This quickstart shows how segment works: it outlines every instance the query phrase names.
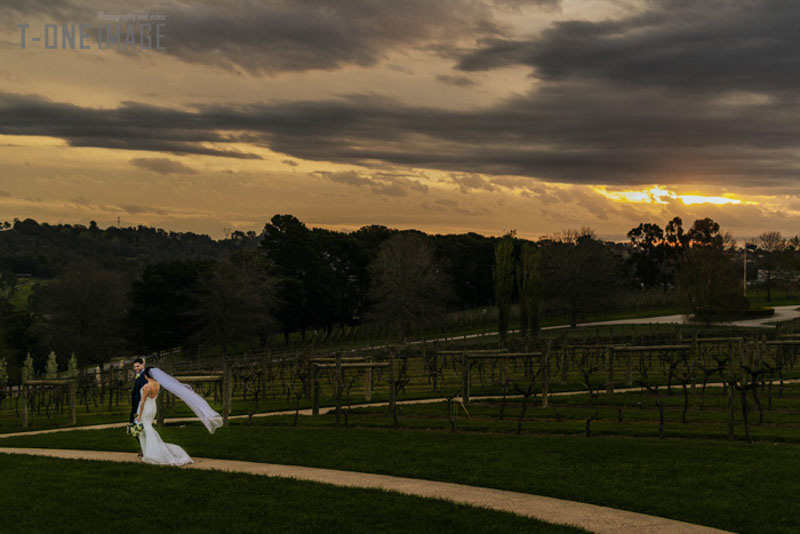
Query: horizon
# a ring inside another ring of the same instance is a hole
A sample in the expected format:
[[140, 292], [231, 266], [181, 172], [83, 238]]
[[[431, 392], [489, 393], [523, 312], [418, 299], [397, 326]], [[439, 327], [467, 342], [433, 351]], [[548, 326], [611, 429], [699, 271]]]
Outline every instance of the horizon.
[[[197, 235], [208, 237], [213, 241], [222, 241], [230, 238], [233, 233], [239, 231], [246, 235], [249, 231], [227, 228], [223, 229], [221, 238], [207, 233], [189, 231], [179, 231], [156, 226], [142, 225], [131, 225], [109, 224], [104, 226], [93, 220], [86, 223], [53, 222], [32, 220], [38, 224], [54, 226], [62, 225], [67, 226], [82, 226], [88, 229], [93, 221], [99, 230], [104, 231], [114, 228], [129, 230], [136, 230], [140, 227], [150, 228], [178, 233], [193, 233]], [[418, 228], [400, 228], [370, 223], [349, 229], [331, 228], [307, 224], [305, 220], [297, 219], [311, 230], [318, 228], [343, 233], [351, 233], [363, 228], [371, 226], [383, 226], [390, 230], [401, 232], [410, 231], [417, 231], [430, 236], [441, 235], [461, 235], [472, 233], [487, 238], [500, 238], [508, 235], [509, 231], [496, 235], [489, 235], [470, 230], [458, 233], [427, 232]], [[732, 236], [734, 249], [743, 249], [745, 244], [756, 244], [759, 236], [750, 236], [746, 237]], [[536, 237], [527, 237], [519, 234], [516, 230], [512, 229], [515, 238], [535, 242], [556, 238], [560, 232]], [[626, 235], [620, 239], [613, 239], [597, 234], [596, 239], [602, 242], [618, 244], [631, 244], [631, 239]], [[25, 218], [8, 221], [11, 226], [5, 230], [13, 229], [14, 222], [24, 222]], [[686, 232], [695, 221], [684, 221], [683, 227]], [[259, 230], [252, 230], [258, 239], [262, 236], [264, 227]], [[720, 226], [720, 235], [725, 235], [725, 229]], [[783, 235], [787, 239], [791, 239], [794, 235]], [[578, 230], [579, 229], [562, 229], [562, 231]], [[267, 219], [264, 223], [265, 227], [271, 219]], [[656, 224], [663, 229], [666, 225]], [[796, 236], [800, 237], [799, 232]]]

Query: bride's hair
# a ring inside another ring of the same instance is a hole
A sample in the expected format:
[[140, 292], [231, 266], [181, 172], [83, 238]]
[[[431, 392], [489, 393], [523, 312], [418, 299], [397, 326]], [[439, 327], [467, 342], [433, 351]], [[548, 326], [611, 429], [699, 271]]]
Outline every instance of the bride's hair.
[[154, 379], [152, 376], [151, 371], [152, 367], [146, 367], [144, 371], [144, 375], [149, 378]]

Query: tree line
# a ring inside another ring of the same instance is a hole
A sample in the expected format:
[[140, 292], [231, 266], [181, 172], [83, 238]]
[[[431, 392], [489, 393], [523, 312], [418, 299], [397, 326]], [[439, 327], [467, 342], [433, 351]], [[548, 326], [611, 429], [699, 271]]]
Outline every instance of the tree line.
[[[731, 238], [711, 219], [698, 220], [685, 232], [680, 218], [669, 221], [663, 231], [656, 223], [644, 223], [629, 231], [627, 244], [601, 241], [591, 229], [571, 230], [535, 241], [519, 238], [513, 232], [501, 237], [487, 237], [472, 233], [457, 235], [429, 235], [415, 230], [401, 231], [373, 224], [348, 233], [309, 227], [292, 215], [274, 215], [260, 234], [236, 232], [221, 240], [142, 227], [128, 229], [39, 224], [31, 220], [0, 224], [0, 358], [8, 359], [8, 372], [14, 374], [29, 352], [40, 369], [52, 350], [64, 361], [74, 352], [82, 364], [101, 362], [116, 354], [146, 352], [181, 347], [191, 354], [212, 346], [225, 352], [247, 348], [263, 348], [296, 335], [302, 338], [310, 331], [323, 336], [351, 325], [378, 324], [402, 339], [444, 323], [448, 312], [497, 306], [499, 330], [504, 337], [514, 321], [525, 335], [535, 336], [544, 316], [565, 315], [573, 325], [591, 312], [612, 309], [620, 296], [654, 292], [679, 296], [702, 319], [745, 309]], [[26, 307], [12, 304], [13, 294], [25, 274], [37, 278]], [[791, 246], [772, 247], [763, 241], [759, 261], [765, 266]]]

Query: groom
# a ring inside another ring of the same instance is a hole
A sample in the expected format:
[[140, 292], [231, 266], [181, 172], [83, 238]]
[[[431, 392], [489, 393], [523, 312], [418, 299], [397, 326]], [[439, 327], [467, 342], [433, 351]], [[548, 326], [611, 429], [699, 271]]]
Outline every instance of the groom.
[[131, 410], [129, 423], [134, 423], [139, 417], [138, 411], [140, 406], [141, 398], [140, 390], [147, 382], [144, 372], [145, 368], [143, 358], [136, 358], [133, 362], [133, 368], [135, 375], [135, 381], [132, 393]]

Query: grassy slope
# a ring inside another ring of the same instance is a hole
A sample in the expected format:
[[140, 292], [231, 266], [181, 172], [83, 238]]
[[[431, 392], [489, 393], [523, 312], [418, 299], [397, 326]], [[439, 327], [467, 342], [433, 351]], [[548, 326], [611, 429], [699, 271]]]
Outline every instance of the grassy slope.
[[[281, 533], [304, 532], [481, 532], [493, 533], [516, 532], [581, 532], [577, 529], [550, 525], [510, 514], [453, 504], [445, 501], [425, 499], [372, 490], [347, 489], [299, 481], [214, 472], [189, 471], [149, 466], [0, 455], [0, 494], [4, 495], [0, 532], [140, 532], [151, 527], [159, 532], [270, 532]], [[24, 490], [18, 483], [24, 479]]]

